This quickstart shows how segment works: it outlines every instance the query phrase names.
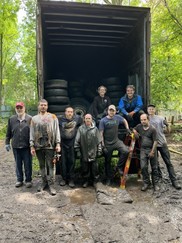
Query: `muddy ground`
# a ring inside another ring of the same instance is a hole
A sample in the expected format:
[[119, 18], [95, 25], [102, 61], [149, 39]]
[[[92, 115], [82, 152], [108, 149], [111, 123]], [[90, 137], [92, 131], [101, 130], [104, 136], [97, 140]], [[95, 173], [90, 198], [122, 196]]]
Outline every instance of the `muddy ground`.
[[[165, 166], [161, 160], [162, 169], [164, 173], [164, 179], [162, 183], [160, 192], [155, 193], [151, 190], [144, 192], [140, 191], [142, 183], [135, 175], [130, 175], [127, 181], [126, 190], [119, 189], [118, 185], [107, 187], [99, 183], [96, 188], [90, 187], [85, 189], [78, 185], [75, 189], [71, 189], [67, 186], [61, 188], [58, 183], [59, 177], [56, 182], [57, 196], [51, 196], [48, 191], [37, 193], [36, 186], [41, 177], [35, 176], [33, 180], [33, 187], [28, 189], [24, 186], [20, 188], [15, 188], [16, 179], [14, 169], [14, 161], [12, 152], [7, 153], [4, 148], [4, 141], [0, 141], [0, 179], [0, 242], [13, 243], [59, 242], [64, 243], [89, 243], [100, 242], [107, 243], [111, 242], [132, 243], [164, 243], [168, 242], [177, 243], [182, 242], [182, 190], [178, 191], [172, 187], [168, 178]], [[182, 156], [171, 152], [172, 159], [179, 181], [182, 185]], [[170, 147], [181, 152], [182, 150], [182, 144], [170, 141]]]

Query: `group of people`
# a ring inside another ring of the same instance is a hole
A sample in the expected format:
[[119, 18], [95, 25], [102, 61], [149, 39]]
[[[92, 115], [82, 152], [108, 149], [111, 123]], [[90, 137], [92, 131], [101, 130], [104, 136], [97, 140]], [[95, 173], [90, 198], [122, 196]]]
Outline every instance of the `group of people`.
[[[172, 164], [163, 129], [167, 124], [164, 118], [155, 115], [155, 105], [148, 105], [148, 115], [142, 109], [143, 105], [141, 96], [135, 94], [135, 87], [129, 84], [126, 89], [126, 95], [120, 99], [118, 110], [122, 113], [117, 114], [116, 106], [111, 104], [109, 97], [105, 96], [107, 88], [101, 85], [98, 90], [100, 94], [94, 100], [94, 110], [96, 119], [90, 114], [86, 114], [83, 118], [74, 114], [74, 109], [71, 107], [66, 107], [64, 116], [59, 119], [53, 114], [48, 112], [48, 103], [45, 99], [41, 99], [38, 104], [38, 114], [32, 117], [25, 112], [25, 106], [23, 102], [17, 102], [15, 108], [16, 114], [9, 118], [6, 137], [6, 150], [9, 151], [12, 146], [16, 165], [16, 174], [17, 178], [16, 187], [22, 186], [25, 178], [25, 184], [28, 189], [32, 186], [32, 156], [36, 155], [38, 159], [42, 181], [37, 188], [37, 192], [49, 188], [51, 195], [56, 195], [56, 191], [54, 185], [53, 157], [57, 154], [61, 154], [61, 173], [60, 187], [68, 184], [71, 188], [75, 187], [75, 164], [76, 158], [80, 158], [81, 169], [81, 173], [83, 180], [83, 187], [87, 187], [90, 182], [94, 184], [99, 181], [99, 174], [97, 158], [103, 154], [105, 158], [105, 168], [106, 184], [110, 185], [113, 176], [111, 162], [112, 155], [114, 150], [118, 150], [118, 158], [117, 169], [122, 177], [126, 160], [131, 149], [122, 142], [118, 137], [118, 127], [123, 124], [128, 134], [132, 133], [130, 129], [132, 127], [135, 137], [141, 140], [140, 157], [140, 163], [143, 180], [143, 185], [141, 190], [145, 191], [153, 185], [154, 190], [159, 190], [159, 177], [162, 176], [157, 157], [157, 151], [159, 151], [166, 165], [173, 186], [177, 189], [182, 189], [177, 181], [175, 172]], [[149, 161], [150, 163], [152, 172], [150, 177], [148, 166]], [[95, 121], [99, 117], [99, 124]], [[139, 118], [141, 123], [137, 125]]]

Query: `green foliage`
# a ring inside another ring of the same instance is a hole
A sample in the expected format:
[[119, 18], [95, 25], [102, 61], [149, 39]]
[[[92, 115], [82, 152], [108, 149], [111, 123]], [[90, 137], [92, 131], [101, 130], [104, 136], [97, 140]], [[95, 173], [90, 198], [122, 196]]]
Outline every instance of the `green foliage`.
[[38, 160], [36, 156], [34, 156], [32, 161], [32, 165], [33, 175], [37, 175], [39, 171], [39, 164]]
[[7, 118], [1, 118], [0, 116], [0, 139], [5, 139], [6, 135], [7, 126], [8, 120]]
[[[36, 64], [35, 31], [35, 27], [36, 23], [35, 19], [36, 13], [36, 1], [4, 0], [0, 4], [2, 8], [1, 9], [0, 22], [2, 22], [2, 25], [0, 25], [0, 33], [2, 36], [2, 64], [0, 69], [2, 76], [0, 88], [1, 103], [3, 104], [14, 105], [15, 102], [21, 100], [28, 104], [33, 101], [34, 104], [37, 99], [36, 71]], [[22, 22], [18, 24], [18, 18], [17, 18], [20, 7], [23, 8], [25, 15]]]
[[172, 139], [173, 137], [173, 140], [178, 142], [182, 142], [182, 133], [174, 133]]
[[151, 80], [151, 84], [152, 102], [156, 104], [160, 107], [171, 108], [180, 110], [182, 101], [181, 91], [182, 83], [182, 48], [181, 44], [182, 38], [182, 20], [181, 16], [182, 12], [182, 8], [181, 1], [175, 0], [170, 1], [161, 1], [152, 11], [152, 49], [151, 74], [152, 72]]

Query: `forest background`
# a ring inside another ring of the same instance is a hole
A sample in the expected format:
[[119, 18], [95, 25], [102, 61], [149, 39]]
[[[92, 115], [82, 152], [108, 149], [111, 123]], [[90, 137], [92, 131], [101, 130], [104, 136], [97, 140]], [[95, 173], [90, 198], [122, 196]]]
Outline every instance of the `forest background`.
[[[14, 105], [14, 101], [23, 100], [26, 104], [33, 105], [37, 104], [37, 88], [36, 65], [36, 0], [1, 0], [0, 3], [0, 105]], [[159, 108], [168, 109], [173, 109], [180, 112], [182, 111], [182, 0], [104, 0], [104, 4], [111, 4], [128, 6], [151, 7], [151, 101], [156, 104]], [[83, 2], [100, 3], [99, 0], [92, 1], [86, 0], [76, 2]]]

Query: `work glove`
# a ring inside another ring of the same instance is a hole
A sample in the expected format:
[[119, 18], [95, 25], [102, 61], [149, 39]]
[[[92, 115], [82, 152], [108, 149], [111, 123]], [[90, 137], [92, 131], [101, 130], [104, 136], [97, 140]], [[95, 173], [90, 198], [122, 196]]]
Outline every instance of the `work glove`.
[[108, 151], [106, 147], [103, 147], [102, 150], [105, 155], [109, 154], [108, 153]]
[[8, 153], [11, 149], [11, 148], [10, 144], [6, 144], [8, 145], [5, 145], [6, 150]]

